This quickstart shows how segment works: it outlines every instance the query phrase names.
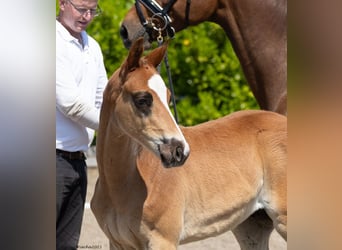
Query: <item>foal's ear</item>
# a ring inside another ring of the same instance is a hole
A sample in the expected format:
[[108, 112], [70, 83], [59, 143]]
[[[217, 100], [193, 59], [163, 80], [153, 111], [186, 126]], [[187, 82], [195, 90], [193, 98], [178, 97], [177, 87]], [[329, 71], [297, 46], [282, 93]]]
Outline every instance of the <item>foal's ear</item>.
[[151, 63], [154, 67], [156, 67], [160, 64], [164, 57], [167, 49], [168, 43], [168, 41], [161, 46], [153, 50], [152, 52], [145, 56], [146, 60]]
[[128, 73], [139, 67], [139, 62], [144, 50], [143, 45], [144, 41], [142, 37], [140, 37], [134, 42], [129, 51], [129, 52], [128, 56], [125, 61], [121, 67], [120, 73], [120, 77], [123, 81], [125, 79]]

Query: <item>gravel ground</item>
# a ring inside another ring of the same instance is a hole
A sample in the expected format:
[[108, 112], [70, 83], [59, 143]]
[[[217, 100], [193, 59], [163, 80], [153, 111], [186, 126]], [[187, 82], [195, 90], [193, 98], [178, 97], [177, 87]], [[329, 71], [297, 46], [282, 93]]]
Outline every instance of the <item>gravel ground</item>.
[[[99, 227], [89, 207], [89, 203], [94, 191], [94, 186], [98, 175], [98, 171], [96, 167], [88, 167], [88, 185], [87, 202], [84, 216], [83, 223], [79, 245], [79, 249], [102, 249], [109, 250], [109, 244], [107, 239]], [[227, 249], [236, 250], [240, 249], [234, 237], [230, 231], [219, 236], [196, 242], [183, 245], [178, 248], [180, 250], [216, 250]], [[270, 250], [283, 250], [287, 249], [287, 245], [285, 241], [280, 237], [278, 233], [274, 231], [271, 236], [270, 245]], [[93, 159], [88, 159], [88, 166], [94, 165], [93, 163]]]

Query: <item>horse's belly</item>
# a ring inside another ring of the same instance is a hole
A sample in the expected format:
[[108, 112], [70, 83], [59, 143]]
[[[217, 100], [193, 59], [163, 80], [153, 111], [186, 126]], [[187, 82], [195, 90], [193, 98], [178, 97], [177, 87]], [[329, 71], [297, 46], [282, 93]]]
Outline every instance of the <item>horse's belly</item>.
[[255, 200], [253, 200], [246, 204], [245, 204], [238, 208], [231, 208], [228, 210], [222, 210], [216, 209], [199, 212], [195, 212], [185, 218], [185, 223], [181, 235], [180, 239], [180, 244], [184, 244], [190, 242], [201, 240], [210, 237], [216, 236], [223, 233], [231, 230], [241, 223], [256, 211], [262, 208], [261, 204]]

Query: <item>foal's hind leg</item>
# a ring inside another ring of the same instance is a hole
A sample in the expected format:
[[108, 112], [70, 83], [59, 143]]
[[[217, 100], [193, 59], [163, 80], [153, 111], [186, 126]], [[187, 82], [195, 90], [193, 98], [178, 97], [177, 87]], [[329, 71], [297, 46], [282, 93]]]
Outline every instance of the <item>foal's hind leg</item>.
[[269, 250], [269, 241], [270, 235], [273, 229], [273, 222], [265, 212], [264, 210], [259, 210], [254, 213], [241, 224], [232, 231], [238, 242], [242, 250]]

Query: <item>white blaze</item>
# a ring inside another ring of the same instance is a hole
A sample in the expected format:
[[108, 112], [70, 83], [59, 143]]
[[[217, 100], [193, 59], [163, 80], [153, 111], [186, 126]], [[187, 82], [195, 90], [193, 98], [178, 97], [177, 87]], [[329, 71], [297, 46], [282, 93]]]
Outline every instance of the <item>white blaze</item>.
[[160, 75], [156, 74], [154, 74], [148, 81], [148, 86], [155, 91], [161, 100], [162, 102], [166, 107], [169, 111], [169, 109], [167, 101], [167, 89], [163, 80]]
[[166, 109], [169, 113], [169, 114], [172, 118], [173, 121], [177, 128], [179, 133], [181, 135], [183, 142], [184, 140], [185, 147], [184, 152], [187, 153], [190, 151], [189, 146], [185, 139], [170, 110], [169, 107], [167, 99], [167, 89], [165, 84], [163, 80], [159, 74], [154, 74], [148, 81], [148, 85], [151, 89], [155, 91], [157, 95], [166, 108]]

